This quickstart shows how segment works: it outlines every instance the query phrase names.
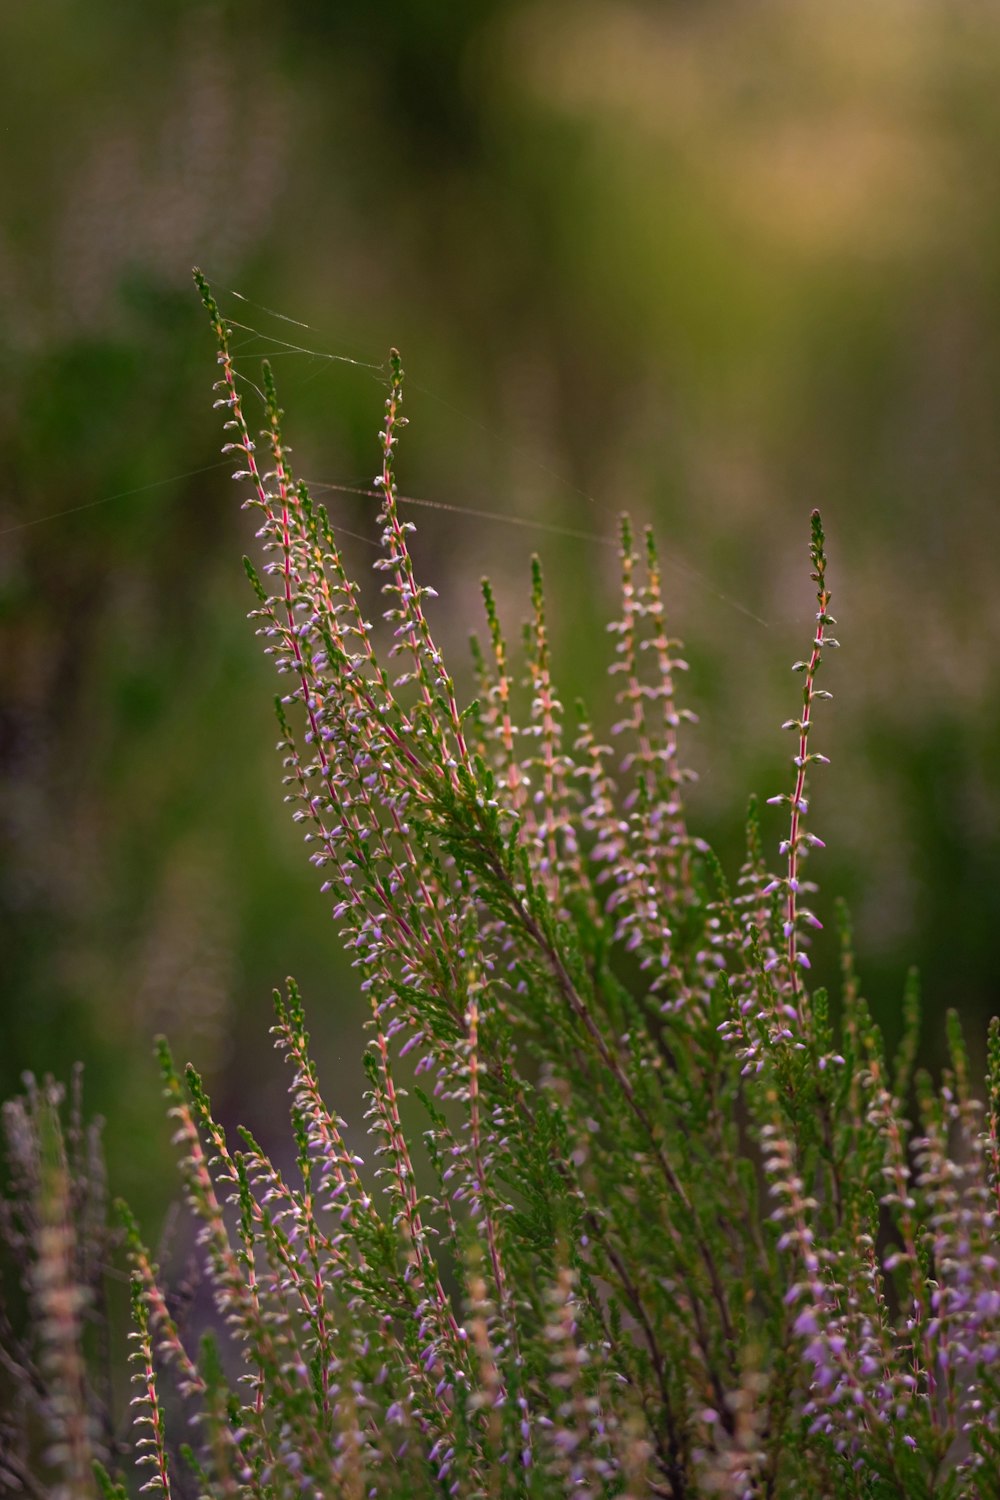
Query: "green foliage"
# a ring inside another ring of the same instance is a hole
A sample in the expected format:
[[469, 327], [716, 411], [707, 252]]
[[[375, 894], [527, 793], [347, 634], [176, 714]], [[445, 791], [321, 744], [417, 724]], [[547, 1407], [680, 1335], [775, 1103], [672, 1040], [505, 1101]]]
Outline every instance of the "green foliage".
[[[777, 873], [768, 869], [754, 803], [735, 887], [687, 823], [680, 643], [668, 634], [657, 548], [621, 524], [621, 611], [610, 627], [620, 718], [605, 745], [582, 709], [570, 729], [551, 672], [543, 577], [535, 560], [519, 676], [488, 584], [486, 646], [475, 646], [479, 699], [464, 711], [436, 640], [397, 504], [395, 467], [405, 389], [399, 354], [390, 355], [379, 478], [385, 635], [368, 621], [327, 516], [292, 473], [269, 369], [261, 445], [252, 437], [223, 320], [206, 279], [196, 276], [219, 346], [218, 405], [259, 526], [265, 566], [248, 565], [257, 630], [282, 680], [278, 717], [286, 797], [370, 1006], [365, 1105], [370, 1161], [362, 1161], [321, 1088], [296, 984], [276, 996], [275, 1042], [291, 1067], [290, 1146], [279, 1163], [244, 1129], [237, 1147], [218, 1121], [199, 1074], [158, 1044], [162, 1078], [215, 1314], [198, 1349], [173, 1315], [163, 1279], [126, 1208], [121, 1212], [133, 1277], [138, 1463], [152, 1469], [144, 1487], [179, 1496], [675, 1496], [1000, 1496], [999, 1030], [990, 1030], [987, 1113], [975, 1099], [957, 1022], [941, 1087], [915, 1076], [916, 1130], [907, 1122], [919, 1008], [915, 981], [906, 989], [906, 1033], [892, 1075], [856, 978], [845, 916], [840, 1004], [810, 985], [809, 936], [820, 924], [803, 870], [823, 841], [807, 827], [816, 702], [831, 695], [816, 682], [832, 639], [825, 536], [814, 512], [810, 552], [818, 608], [803, 675], [791, 790], [769, 800], [789, 810]], [[98, 1454], [106, 1496], [129, 1477]]]

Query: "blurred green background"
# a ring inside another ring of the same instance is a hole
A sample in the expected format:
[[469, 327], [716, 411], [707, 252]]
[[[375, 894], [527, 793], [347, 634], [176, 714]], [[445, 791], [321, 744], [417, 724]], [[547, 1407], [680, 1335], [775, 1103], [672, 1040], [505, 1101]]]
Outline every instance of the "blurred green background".
[[[922, 969], [932, 1061], [946, 1004], [967, 1016], [975, 1055], [999, 995], [994, 946], [1000, 880], [998, 392], [1000, 385], [1000, 10], [964, 0], [777, 0], [644, 4], [498, 0], [257, 4], [40, 0], [0, 8], [0, 375], [0, 544], [3, 1005], [0, 1094], [13, 1091], [24, 1068], [61, 1075], [85, 1058], [90, 1105], [107, 1115], [112, 1178], [154, 1238], [175, 1182], [149, 1041], [161, 1029], [202, 1068], [225, 1121], [244, 1119], [268, 1141], [285, 1109], [286, 1072], [269, 1048], [270, 991], [290, 971], [301, 980], [331, 1102], [358, 1123], [360, 1009], [326, 907], [281, 802], [269, 672], [251, 632], [241, 556], [254, 542], [219, 450], [212, 339], [189, 277], [200, 263], [238, 329], [242, 370], [272, 353], [300, 473], [321, 483], [365, 487], [375, 469], [382, 396], [376, 366], [392, 342], [404, 351], [411, 425], [398, 464], [403, 491], [467, 510], [416, 510], [420, 567], [442, 592], [435, 623], [461, 675], [487, 569], [515, 635], [527, 595], [529, 550], [543, 555], [564, 701], [582, 692], [608, 723], [603, 622], [616, 607], [615, 515], [623, 506], [657, 526], [676, 626], [692, 663], [694, 821], [736, 871], [747, 795], [787, 789], [790, 742], [777, 727], [793, 710], [814, 607], [807, 566], [808, 510], [824, 510], [842, 652], [830, 660], [819, 747], [833, 758], [815, 784], [813, 825], [828, 843], [811, 872], [854, 908], [864, 986], [891, 1037], [907, 965]], [[328, 499], [361, 571], [373, 556], [373, 501], [332, 490]], [[826, 941], [815, 966], [833, 979], [836, 957]], [[783, 830], [776, 812], [766, 826], [772, 852]]]

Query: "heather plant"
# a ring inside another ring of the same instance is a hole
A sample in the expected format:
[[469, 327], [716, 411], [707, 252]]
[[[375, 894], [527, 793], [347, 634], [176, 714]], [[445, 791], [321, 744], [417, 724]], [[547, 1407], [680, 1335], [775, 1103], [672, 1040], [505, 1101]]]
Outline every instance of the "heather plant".
[[[990, 1027], [986, 1105], [976, 1098], [957, 1021], [940, 1084], [914, 1071], [919, 1007], [915, 980], [906, 987], [904, 1042], [891, 1062], [857, 983], [846, 914], [841, 913], [842, 977], [836, 1004], [810, 980], [810, 935], [820, 924], [807, 867], [822, 841], [811, 827], [808, 796], [827, 655], [836, 645], [822, 520], [813, 513], [809, 549], [817, 606], [795, 714], [784, 726], [795, 746], [789, 789], [769, 799], [786, 821], [774, 866], [752, 803], [745, 861], [733, 883], [687, 823], [680, 643], [669, 636], [656, 543], [621, 522], [621, 606], [609, 629], [620, 716], [606, 740], [581, 705], [566, 713], [552, 675], [542, 570], [533, 562], [528, 621], [515, 659], [489, 585], [484, 583], [486, 637], [472, 646], [479, 697], [463, 708], [431, 626], [432, 590], [418, 582], [394, 479], [405, 391], [399, 356], [392, 352], [381, 442], [381, 576], [388, 635], [370, 622], [327, 515], [293, 473], [270, 368], [263, 367], [264, 431], [253, 435], [222, 312], [198, 275], [219, 348], [218, 406], [263, 549], [262, 569], [247, 561], [257, 631], [282, 681], [277, 706], [286, 797], [370, 1007], [365, 1104], [370, 1149], [362, 1161], [321, 1086], [296, 985], [276, 995], [275, 1039], [290, 1068], [292, 1156], [283, 1168], [243, 1129], [234, 1140], [219, 1126], [199, 1075], [159, 1043], [163, 1079], [216, 1316], [198, 1344], [177, 1321], [166, 1284], [131, 1217], [122, 1209], [133, 1280], [137, 1450], [148, 1490], [194, 1497], [697, 1496], [975, 1497], [1000, 1495], [1000, 1027]], [[105, 1495], [126, 1495], [130, 1477], [97, 1467]]]
[[108, 1272], [116, 1238], [108, 1223], [106, 1185], [99, 1122], [84, 1123], [81, 1069], [75, 1070], [67, 1112], [65, 1091], [49, 1079], [40, 1084], [28, 1076], [24, 1095], [2, 1106], [8, 1190], [0, 1199], [0, 1246], [6, 1254], [4, 1284], [12, 1280], [15, 1266], [29, 1316], [18, 1318], [13, 1295], [0, 1303], [0, 1494], [22, 1494], [66, 1500], [93, 1493], [93, 1460], [109, 1460], [115, 1445], [108, 1340]]

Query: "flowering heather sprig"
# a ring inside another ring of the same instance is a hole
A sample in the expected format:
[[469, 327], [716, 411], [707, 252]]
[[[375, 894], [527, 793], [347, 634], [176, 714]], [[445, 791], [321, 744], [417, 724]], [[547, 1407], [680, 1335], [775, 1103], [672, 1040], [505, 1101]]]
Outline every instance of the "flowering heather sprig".
[[[636, 585], [637, 560], [629, 518], [624, 517], [621, 531], [622, 617], [607, 627], [617, 636], [615, 661], [608, 670], [623, 677], [616, 701], [627, 710], [627, 717], [612, 727], [612, 735], [628, 735], [633, 747], [625, 752], [620, 767], [632, 783], [623, 804], [631, 825], [629, 837], [622, 843], [612, 835], [607, 848], [618, 856], [607, 874], [615, 887], [608, 904], [609, 911], [619, 911], [615, 935], [643, 953], [643, 966], [658, 969], [654, 984], [661, 986], [674, 963], [673, 932], [663, 917], [689, 894], [688, 840], [682, 796], [683, 785], [695, 775], [679, 764], [678, 727], [685, 720], [694, 721], [692, 711], [676, 706], [673, 674], [687, 669], [687, 663], [671, 653], [681, 644], [666, 635], [658, 559], [652, 532], [646, 531], [645, 581]], [[652, 682], [640, 670], [640, 653], [650, 650], [655, 654], [655, 669]]]
[[56, 1500], [82, 1500], [93, 1493], [92, 1465], [108, 1458], [112, 1442], [106, 1344], [106, 1283], [116, 1237], [108, 1223], [105, 1173], [100, 1144], [101, 1122], [85, 1126], [82, 1111], [82, 1070], [75, 1070], [67, 1117], [63, 1122], [64, 1091], [49, 1078], [41, 1083], [26, 1074], [26, 1094], [3, 1104], [8, 1192], [0, 1201], [0, 1242], [3, 1282], [18, 1280], [32, 1318], [25, 1334], [14, 1327], [8, 1310], [18, 1299], [0, 1300], [0, 1377], [8, 1383], [8, 1395], [0, 1404], [0, 1493], [44, 1493]]
[[[972, 1092], [960, 1032], [950, 1026], [950, 1065], [937, 1089], [914, 1069], [919, 1005], [915, 981], [906, 986], [904, 1042], [892, 1067], [862, 995], [844, 928], [839, 1018], [804, 962], [805, 794], [817, 673], [832, 623], [822, 526], [814, 515], [810, 550], [819, 608], [799, 719], [785, 876], [768, 880], [754, 808], [735, 888], [686, 821], [676, 643], [666, 635], [659, 565], [650, 539], [639, 557], [627, 520], [622, 527], [622, 602], [611, 665], [623, 714], [607, 745], [581, 709], [576, 732], [566, 731], [554, 673], [539, 563], [534, 562], [522, 665], [512, 660], [490, 587], [484, 585], [488, 644], [474, 655], [480, 700], [463, 712], [432, 632], [432, 593], [417, 582], [394, 481], [404, 385], [398, 354], [390, 357], [380, 473], [384, 626], [370, 624], [328, 518], [293, 475], [272, 377], [264, 370], [263, 460], [258, 462], [223, 317], [204, 278], [198, 280], [219, 345], [221, 407], [259, 528], [263, 568], [248, 562], [256, 627], [282, 681], [278, 712], [285, 792], [370, 1007], [365, 1101], [370, 1163], [347, 1147], [345, 1122], [325, 1103], [295, 985], [276, 999], [275, 1041], [290, 1065], [290, 1147], [280, 1168], [246, 1130], [233, 1142], [215, 1119], [199, 1075], [161, 1051], [162, 1072], [215, 1313], [200, 1349], [172, 1317], [161, 1274], [125, 1215], [136, 1293], [142, 1415], [154, 1485], [209, 1500], [550, 1499], [556, 1496], [752, 1500], [1000, 1500], [1000, 1025], [990, 1028], [986, 1114]], [[123, 1497], [120, 1473], [100, 1480], [107, 1497]]]
[[[386, 419], [379, 437], [383, 452], [382, 473], [375, 478], [375, 485], [383, 491], [383, 504], [378, 518], [383, 527], [382, 540], [386, 555], [375, 563], [375, 569], [391, 573], [391, 581], [383, 585], [383, 592], [397, 601], [384, 617], [396, 626], [391, 656], [408, 649], [413, 660], [413, 670], [396, 679], [396, 688], [412, 680], [418, 681], [425, 709], [431, 710], [421, 721], [444, 759], [443, 766], [453, 774], [459, 763], [468, 769], [468, 755], [453, 682], [445, 669], [443, 659], [433, 639], [423, 606], [423, 599], [437, 597], [433, 588], [417, 585], [406, 538], [416, 527], [399, 518], [394, 468], [394, 451], [399, 439], [398, 433], [409, 421], [399, 413], [403, 399], [403, 371], [398, 350], [390, 350], [390, 389], [385, 403]], [[439, 726], [444, 719], [454, 736], [454, 748], [449, 745]]]
[[814, 763], [829, 764], [828, 757], [809, 748], [809, 738], [813, 723], [813, 705], [816, 700], [832, 698], [832, 694], [815, 686], [823, 650], [838, 648], [839, 641], [827, 633], [828, 627], [837, 623], [829, 611], [831, 596], [826, 580], [825, 538], [819, 511], [814, 509], [811, 518], [810, 558], [814, 567], [810, 576], [817, 586], [816, 628], [809, 658], [795, 663], [793, 671], [805, 673], [800, 716], [785, 722], [781, 727], [798, 735], [797, 754], [792, 758], [796, 773], [793, 793], [776, 795], [767, 800], [774, 805], [788, 804], [791, 810], [789, 836], [780, 846], [780, 852], [787, 856], [787, 874], [774, 885], [784, 891], [785, 907], [783, 930], [786, 944], [787, 982], [793, 1006], [799, 1009], [801, 989], [800, 970], [810, 967], [801, 927], [803, 923], [816, 927], [821, 925], [814, 913], [799, 902], [799, 894], [810, 888], [801, 881], [801, 866], [810, 848], [823, 846], [823, 841], [815, 834], [804, 829], [804, 820], [808, 812], [807, 789], [807, 768]]
[[581, 795], [571, 779], [575, 769], [573, 759], [563, 751], [563, 708], [553, 681], [540, 559], [532, 558], [532, 618], [525, 628], [525, 651], [531, 696], [531, 723], [529, 730], [539, 748], [525, 766], [525, 779], [539, 782], [532, 794], [532, 804], [542, 812], [535, 824], [535, 835], [544, 854], [539, 866], [550, 898], [556, 906], [570, 898], [587, 899], [591, 893], [588, 874], [581, 855], [576, 825]]
[[[716, 951], [716, 961], [733, 970], [730, 980], [731, 1013], [722, 1024], [722, 1032], [735, 1046], [745, 1074], [764, 1071], [769, 1054], [787, 1074], [786, 1048], [813, 1049], [819, 1069], [844, 1066], [844, 1057], [834, 1050], [828, 1029], [820, 1024], [802, 984], [802, 973], [810, 968], [804, 927], [821, 928], [820, 919], [799, 898], [816, 887], [802, 879], [802, 866], [811, 848], [824, 846], [821, 839], [803, 826], [808, 811], [807, 770], [812, 763], [829, 763], [828, 757], [808, 749], [814, 701], [833, 697], [815, 685], [823, 650], [840, 644], [825, 632], [835, 621], [829, 610], [831, 596], [826, 580], [825, 538], [819, 511], [812, 512], [809, 555], [819, 604], [810, 658], [795, 662], [793, 670], [805, 673], [800, 716], [781, 725], [798, 733], [793, 792], [769, 797], [769, 804], [791, 806], [790, 833], [778, 846], [788, 865], [783, 877], [766, 877], [755, 804], [751, 805], [747, 834], [748, 854], [739, 878], [737, 897], [730, 898], [720, 871], [716, 877], [722, 891], [709, 924], [709, 939]], [[828, 1127], [828, 1100], [818, 1105]], [[742, 961], [726, 964], [727, 951]], [[828, 1046], [818, 1046], [821, 1031]]]
[[135, 1367], [132, 1379], [138, 1390], [131, 1403], [134, 1410], [133, 1422], [136, 1432], [137, 1467], [148, 1466], [154, 1471], [142, 1486], [142, 1493], [157, 1491], [167, 1500], [172, 1494], [170, 1463], [167, 1450], [164, 1414], [160, 1398], [158, 1377], [154, 1364], [148, 1307], [141, 1282], [137, 1277], [132, 1283], [132, 1309], [134, 1329], [130, 1336], [135, 1345], [132, 1357]]

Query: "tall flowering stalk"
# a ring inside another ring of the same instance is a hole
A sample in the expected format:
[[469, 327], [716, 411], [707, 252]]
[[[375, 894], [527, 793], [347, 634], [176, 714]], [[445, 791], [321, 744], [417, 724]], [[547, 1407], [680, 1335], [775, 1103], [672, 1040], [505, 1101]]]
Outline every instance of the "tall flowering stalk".
[[781, 728], [797, 733], [797, 752], [793, 759], [795, 774], [794, 791], [767, 799], [774, 805], [787, 803], [790, 808], [790, 827], [788, 837], [781, 843], [781, 853], [787, 856], [787, 874], [764, 892], [781, 888], [784, 898], [783, 930], [786, 947], [788, 989], [799, 1021], [801, 987], [800, 970], [810, 967], [801, 929], [803, 924], [821, 926], [813, 912], [801, 904], [799, 896], [804, 889], [800, 874], [802, 863], [810, 848], [823, 846], [823, 840], [803, 827], [808, 808], [806, 795], [808, 767], [813, 764], [829, 764], [828, 757], [809, 748], [810, 731], [813, 727], [813, 705], [817, 700], [831, 698], [830, 692], [815, 686], [823, 651], [838, 648], [840, 642], [826, 632], [836, 622], [829, 610], [832, 595], [827, 585], [825, 539], [820, 513], [814, 509], [811, 518], [810, 558], [813, 565], [811, 576], [817, 587], [816, 629], [808, 659], [796, 662], [793, 669], [805, 675], [800, 716], [785, 722]]
[[[26, 1074], [26, 1093], [2, 1106], [7, 1194], [0, 1201], [0, 1290], [0, 1316], [0, 1494], [43, 1494], [55, 1500], [84, 1500], [93, 1494], [93, 1464], [108, 1460], [113, 1438], [106, 1360], [107, 1284], [115, 1237], [108, 1225], [104, 1164], [100, 1146], [100, 1124], [85, 1125], [82, 1110], [82, 1075], [76, 1070], [67, 1111], [64, 1091], [49, 1078], [40, 1083]], [[15, 1281], [31, 1315], [26, 1330], [16, 1327], [11, 1311], [20, 1299], [9, 1283]]]
[[[845, 935], [839, 1022], [823, 989], [810, 987], [803, 859], [822, 842], [806, 828], [808, 768], [826, 758], [813, 747], [818, 668], [833, 642], [824, 530], [814, 514], [809, 555], [819, 603], [794, 731], [798, 737], [781, 874], [769, 872], [755, 807], [736, 886], [687, 824], [680, 644], [669, 636], [656, 546], [621, 525], [621, 602], [610, 654], [620, 716], [606, 743], [581, 704], [571, 726], [555, 682], [541, 568], [535, 559], [521, 656], [510, 649], [491, 589], [485, 584], [487, 643], [473, 648], [479, 698], [464, 709], [433, 634], [433, 592], [418, 582], [395, 487], [404, 387], [399, 355], [390, 355], [379, 472], [383, 624], [370, 623], [328, 517], [294, 475], [271, 372], [265, 368], [263, 430], [253, 435], [222, 314], [203, 277], [197, 281], [219, 345], [218, 403], [258, 529], [261, 560], [247, 563], [256, 628], [280, 678], [278, 714], [285, 795], [370, 1009], [365, 1066], [369, 1161], [350, 1149], [343, 1119], [324, 1099], [296, 986], [276, 998], [275, 1041], [290, 1066], [290, 1150], [282, 1169], [246, 1131], [227, 1137], [193, 1068], [179, 1070], [161, 1042], [161, 1071], [215, 1311], [199, 1347], [173, 1315], [164, 1279], [123, 1210], [136, 1296], [140, 1439], [147, 1485], [181, 1497], [551, 1500], [551, 1496], [874, 1500], [1000, 1498], [1000, 1024], [990, 1030], [986, 1106], [975, 1096], [957, 1023], [940, 1086], [913, 1072], [918, 1009], [915, 983], [905, 992], [906, 1037], [893, 1067], [863, 999]], [[101, 1480], [106, 1496], [124, 1496], [128, 1465]]]

